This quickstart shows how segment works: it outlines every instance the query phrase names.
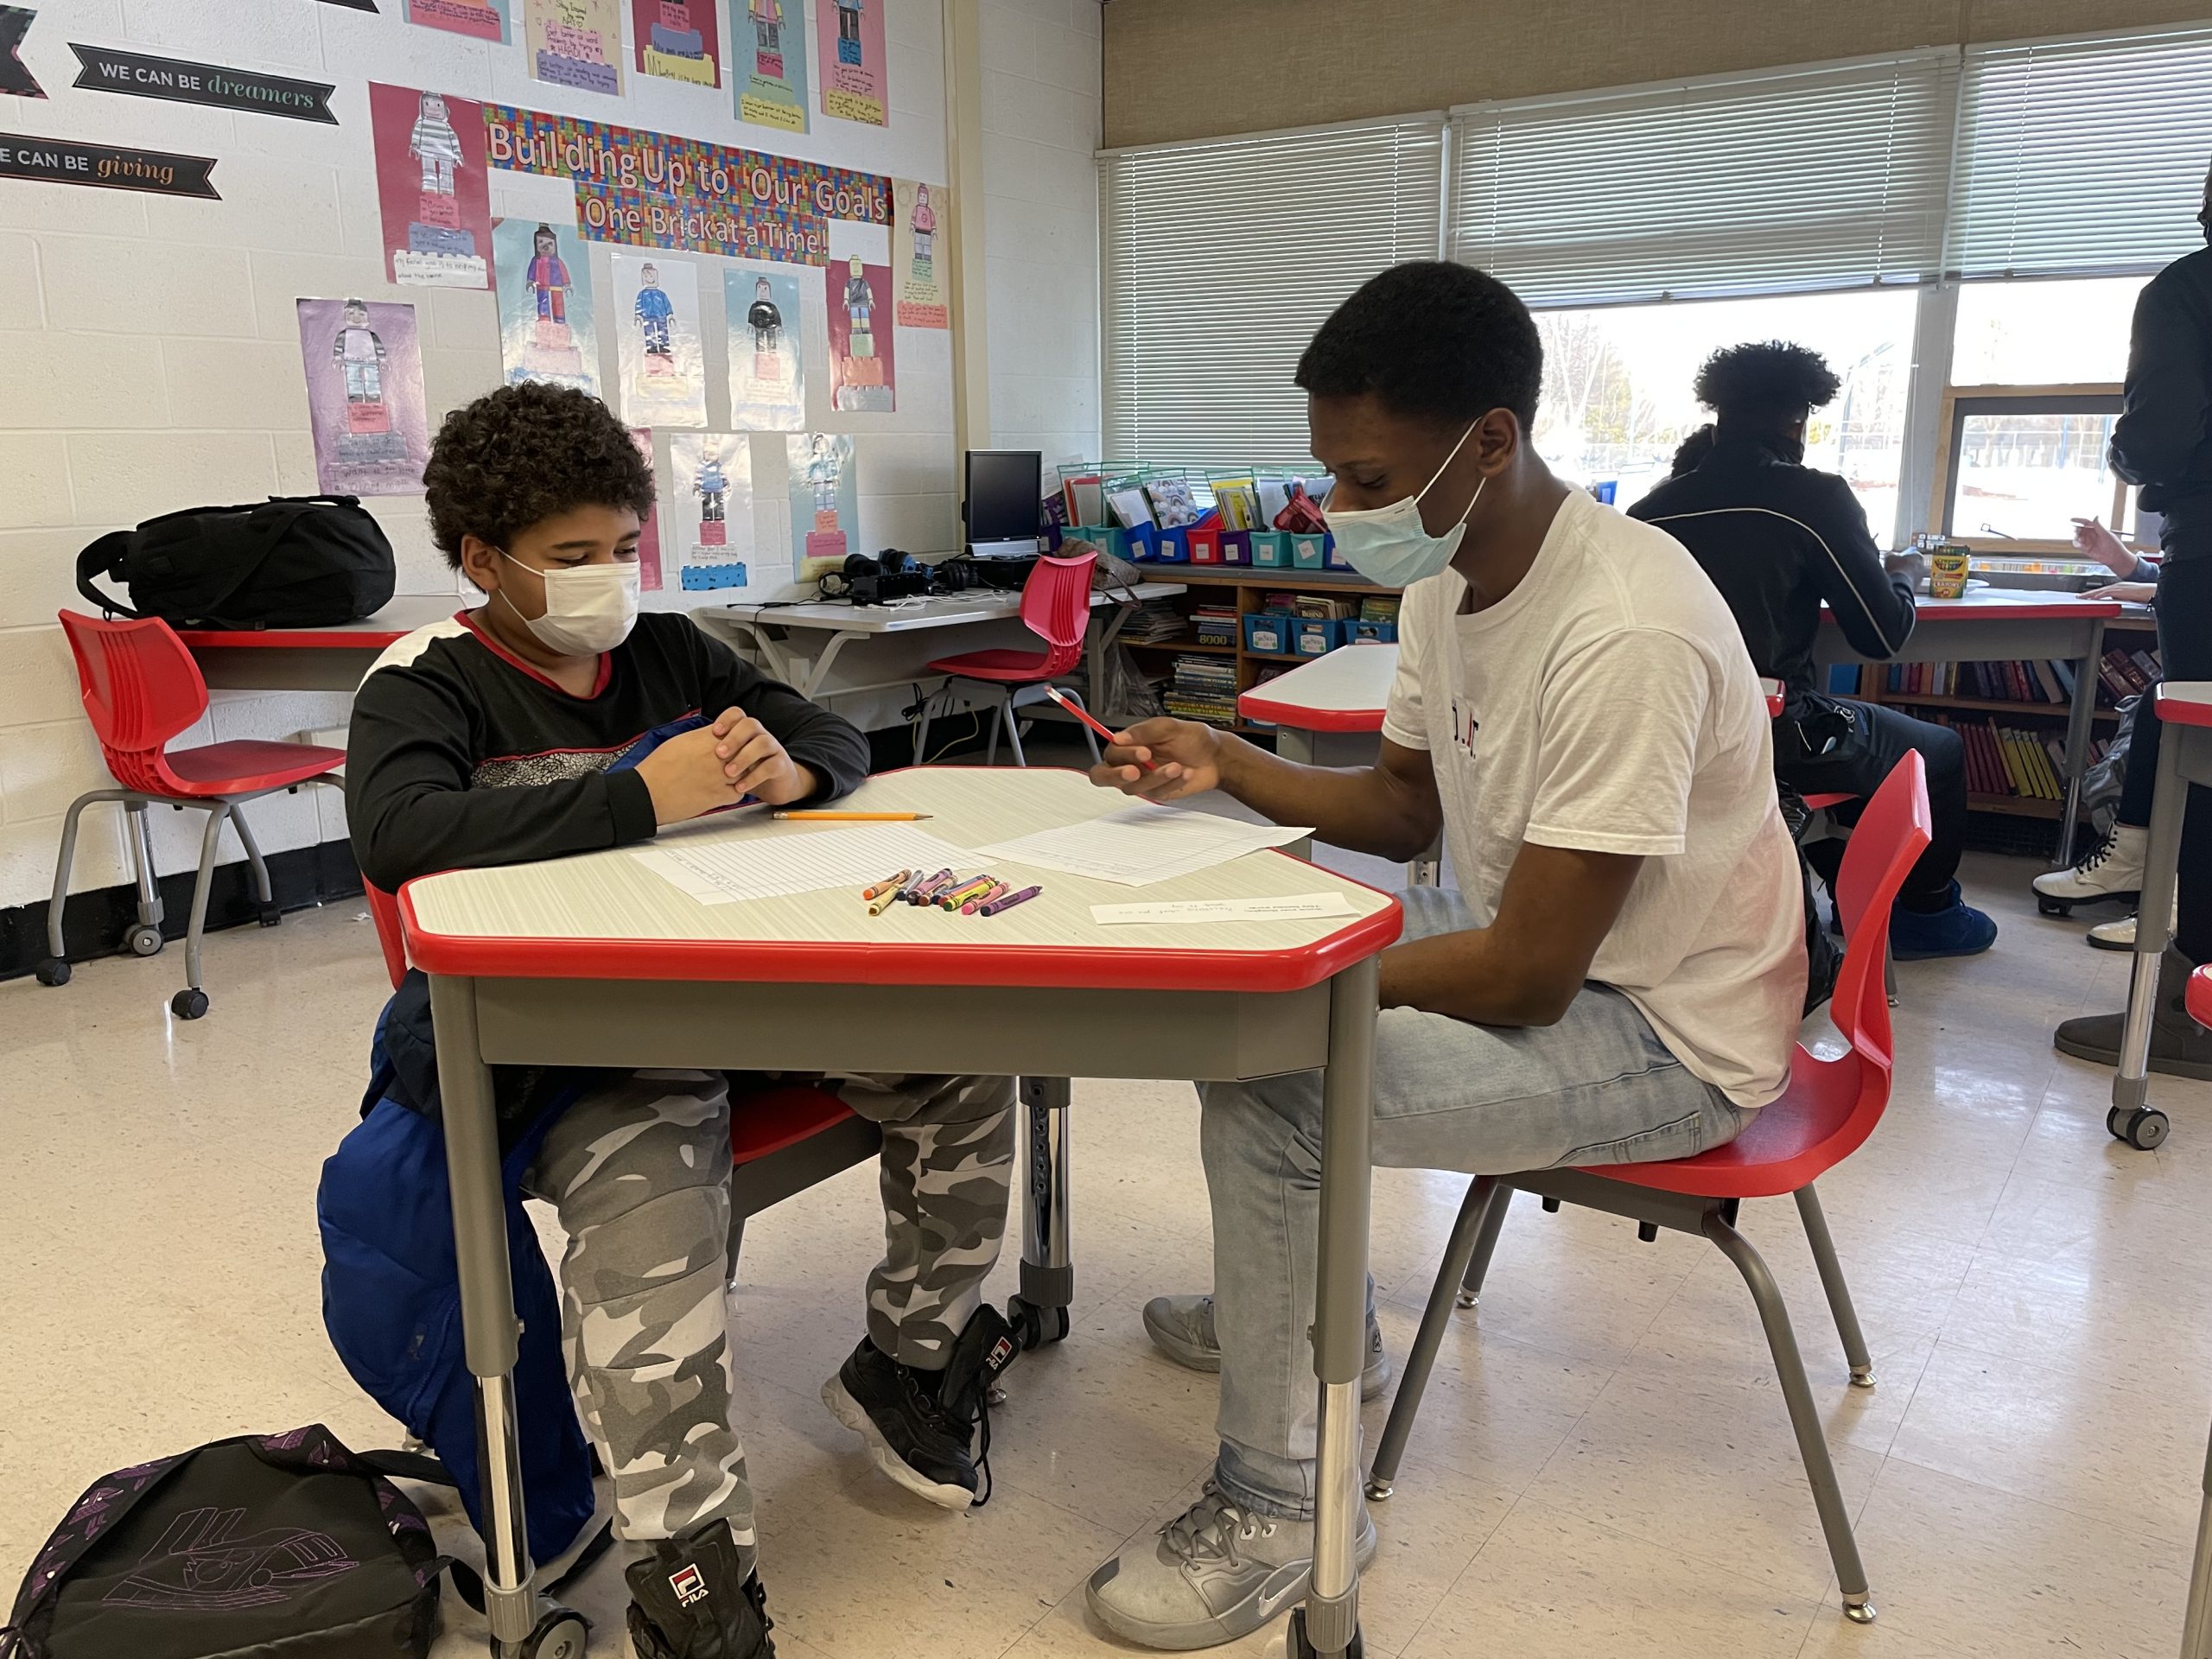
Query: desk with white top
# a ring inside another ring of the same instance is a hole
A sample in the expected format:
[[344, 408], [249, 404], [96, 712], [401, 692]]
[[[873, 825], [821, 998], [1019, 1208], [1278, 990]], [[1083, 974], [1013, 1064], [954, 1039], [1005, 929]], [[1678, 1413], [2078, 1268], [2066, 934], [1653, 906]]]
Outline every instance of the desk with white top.
[[460, 597], [399, 595], [367, 619], [312, 628], [230, 629], [188, 628], [177, 630], [178, 637], [192, 653], [210, 690], [354, 691], [383, 651], [418, 627], [450, 618], [465, 607]]
[[[496, 1064], [1235, 1079], [1325, 1069], [1315, 1353], [1322, 1392], [1316, 1558], [1306, 1612], [1313, 1649], [1334, 1659], [1357, 1640], [1358, 1591], [1354, 1550], [1364, 1311], [1376, 955], [1398, 937], [1402, 917], [1390, 897], [1276, 852], [1264, 852], [1138, 889], [1044, 870], [1038, 898], [989, 919], [898, 905], [870, 919], [857, 889], [881, 872], [855, 871], [852, 887], [721, 905], [701, 904], [621, 849], [550, 862], [448, 873], [411, 881], [399, 897], [409, 958], [429, 975], [467, 1363], [477, 1382], [488, 1610], [498, 1659], [516, 1659], [535, 1621], [512, 1376], [517, 1349], [489, 1066]], [[879, 775], [849, 798], [853, 809], [926, 810], [939, 837], [969, 848], [1117, 810], [1125, 801], [1066, 771], [932, 767]], [[1096, 925], [1092, 903], [1289, 895], [1341, 892], [1356, 915], [1202, 927]], [[788, 823], [703, 833], [807, 835], [810, 828]]]
[[1377, 741], [1399, 658], [1395, 644], [1355, 644], [1341, 646], [1240, 695], [1237, 706], [1241, 720], [1273, 724], [1277, 728], [1278, 754], [1301, 763], [1336, 766], [1372, 765], [1380, 748]]

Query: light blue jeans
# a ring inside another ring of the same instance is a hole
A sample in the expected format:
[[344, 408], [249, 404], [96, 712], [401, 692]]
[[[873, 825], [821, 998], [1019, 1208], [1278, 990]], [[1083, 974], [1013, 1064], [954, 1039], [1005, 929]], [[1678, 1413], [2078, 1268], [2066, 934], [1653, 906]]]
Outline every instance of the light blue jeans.
[[[1654, 1160], [1688, 1156], [1733, 1139], [1751, 1116], [1681, 1065], [1625, 995], [1595, 983], [1586, 985], [1556, 1025], [1538, 1028], [1487, 1027], [1402, 1007], [1381, 1014], [1376, 1046], [1372, 1155], [1376, 1165], [1500, 1174], [1556, 1166]], [[1202, 1139], [1215, 1235], [1215, 1320], [1222, 1353], [1217, 1481], [1225, 1494], [1261, 1514], [1305, 1520], [1313, 1516], [1319, 1404], [1308, 1333], [1315, 1314], [1323, 1074], [1308, 1071], [1249, 1083], [1204, 1085]], [[1407, 941], [1467, 929], [1475, 924], [1457, 890], [1418, 888], [1405, 893]]]

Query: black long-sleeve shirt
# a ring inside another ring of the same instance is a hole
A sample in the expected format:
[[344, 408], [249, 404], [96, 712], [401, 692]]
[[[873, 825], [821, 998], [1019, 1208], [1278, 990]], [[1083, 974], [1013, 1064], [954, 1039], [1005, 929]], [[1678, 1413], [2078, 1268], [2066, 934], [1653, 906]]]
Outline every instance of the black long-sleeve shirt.
[[1705, 461], [1691, 472], [1663, 482], [1628, 510], [1631, 516], [1662, 528], [1687, 548], [1712, 580], [1735, 617], [1759, 674], [1783, 681], [1793, 715], [1814, 690], [1813, 646], [1824, 601], [1854, 651], [1872, 658], [1892, 658], [1910, 637], [1916, 616], [1910, 586], [1886, 571], [1862, 508], [1844, 479], [1784, 461], [1763, 443], [1723, 429]]
[[2145, 286], [2134, 312], [2123, 412], [2115, 426], [2110, 451], [2114, 470], [2129, 483], [2140, 486], [2143, 508], [2186, 520], [2198, 532], [2212, 526], [2212, 246], [2175, 261]]
[[432, 871], [520, 862], [645, 841], [656, 834], [655, 811], [645, 785], [632, 769], [610, 769], [656, 732], [691, 716], [711, 720], [733, 706], [754, 717], [823, 782], [820, 800], [849, 792], [868, 774], [867, 741], [847, 721], [763, 675], [680, 614], [642, 613], [626, 641], [606, 654], [592, 694], [577, 697], [505, 651], [465, 617], [419, 630], [388, 651], [356, 692], [347, 753], [346, 800], [353, 849], [365, 878], [385, 891]]

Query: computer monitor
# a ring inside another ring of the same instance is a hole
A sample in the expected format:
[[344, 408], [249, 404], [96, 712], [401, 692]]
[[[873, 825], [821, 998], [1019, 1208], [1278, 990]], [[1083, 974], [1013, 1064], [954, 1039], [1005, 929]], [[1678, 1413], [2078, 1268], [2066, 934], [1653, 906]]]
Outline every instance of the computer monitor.
[[1042, 461], [1041, 451], [966, 451], [963, 517], [967, 550], [977, 558], [1028, 558], [1039, 550]]

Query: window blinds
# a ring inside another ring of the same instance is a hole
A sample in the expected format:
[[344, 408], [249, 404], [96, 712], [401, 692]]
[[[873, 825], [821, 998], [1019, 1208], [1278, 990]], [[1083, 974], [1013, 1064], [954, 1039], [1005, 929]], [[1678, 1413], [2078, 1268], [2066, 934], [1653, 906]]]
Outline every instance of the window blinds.
[[1964, 277], [2119, 275], [2150, 271], [2202, 244], [2195, 219], [2208, 161], [2212, 161], [2212, 28], [1968, 48], [1960, 123], [1949, 263]]
[[1599, 92], [1476, 105], [1454, 111], [1452, 257], [1497, 274], [1533, 306], [1577, 306], [1846, 289], [1922, 280], [1935, 275], [1940, 257], [1959, 58], [1955, 49]]
[[1301, 464], [1309, 455], [1303, 396], [1291, 383], [1297, 359], [1323, 319], [1363, 281], [1392, 264], [1440, 254], [1443, 121], [1433, 116], [1106, 153], [1100, 159], [1103, 289], [1104, 442], [1109, 454], [1161, 465]]

